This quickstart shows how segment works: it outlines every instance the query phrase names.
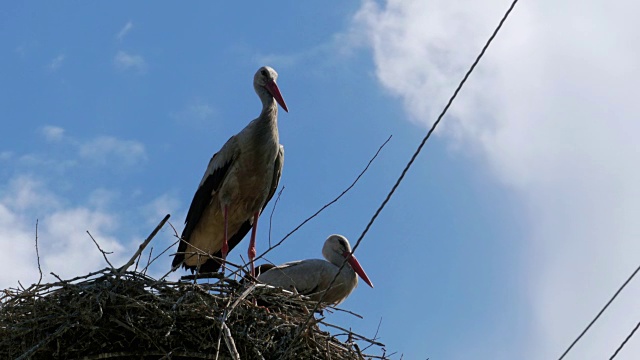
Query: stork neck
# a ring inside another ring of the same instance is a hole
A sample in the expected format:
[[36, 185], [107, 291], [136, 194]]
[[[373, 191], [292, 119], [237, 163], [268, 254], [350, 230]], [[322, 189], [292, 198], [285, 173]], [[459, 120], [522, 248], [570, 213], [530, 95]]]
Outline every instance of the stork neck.
[[[271, 96], [268, 103], [263, 101], [263, 107], [259, 117], [253, 121], [253, 126], [251, 126], [251, 136], [253, 139], [253, 143], [258, 147], [266, 146], [269, 150], [275, 145], [279, 144], [279, 137], [277, 125], [277, 116], [278, 106], [274, 99]], [[266, 153], [271, 153], [268, 150]]]
[[263, 106], [259, 118], [261, 122], [271, 123], [272, 122], [277, 122], [278, 109], [278, 105], [274, 98], [269, 95], [269, 99], [262, 99]]
[[274, 98], [268, 91], [265, 87], [258, 85], [254, 83], [254, 89], [260, 100], [262, 104], [262, 109], [260, 115], [258, 119], [262, 121], [275, 121], [277, 118], [277, 110], [278, 105]]
[[[346, 262], [344, 266], [338, 275], [339, 279], [338, 279], [340, 283], [350, 283], [354, 281], [357, 283], [357, 275], [355, 271], [349, 262]], [[335, 265], [338, 270], [342, 265], [343, 261], [345, 261], [345, 258], [341, 256], [337, 256], [330, 262]]]
[[[324, 257], [333, 264], [338, 267], [338, 268], [342, 266], [343, 262], [345, 262], [345, 258], [341, 255], [337, 253], [333, 252], [330, 253], [326, 255], [329, 255]], [[343, 273], [346, 269], [347, 272], [356, 274], [355, 273], [355, 272], [351, 266], [351, 264], [347, 261], [343, 269]]]

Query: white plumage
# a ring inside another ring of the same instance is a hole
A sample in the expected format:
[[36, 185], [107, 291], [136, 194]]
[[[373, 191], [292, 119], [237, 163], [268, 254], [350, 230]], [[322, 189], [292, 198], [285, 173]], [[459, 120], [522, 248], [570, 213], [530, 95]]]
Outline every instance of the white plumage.
[[284, 149], [279, 143], [277, 122], [278, 104], [287, 112], [287, 107], [276, 84], [277, 74], [272, 68], [266, 66], [259, 69], [254, 76], [254, 88], [262, 103], [262, 110], [259, 116], [248, 124], [242, 131], [231, 137], [211, 159], [193, 199], [185, 221], [185, 226], [177, 253], [173, 261], [173, 266], [181, 265], [193, 271], [210, 272], [218, 270], [221, 265], [220, 261], [211, 258], [206, 254], [225, 259], [228, 252], [242, 240], [249, 230], [253, 228], [249, 250], [252, 273], [255, 254], [255, 239], [258, 217], [275, 192], [280, 178], [284, 159]]
[[[345, 300], [355, 288], [358, 282], [358, 274], [369, 286], [374, 287], [357, 260], [351, 253], [351, 248], [347, 239], [341, 235], [331, 235], [325, 242], [322, 252], [327, 261], [319, 259], [312, 259], [290, 262], [272, 268], [257, 277], [260, 282], [292, 291], [305, 295], [316, 301], [322, 299], [324, 303], [337, 304]], [[329, 290], [329, 286], [336, 274], [338, 274], [334, 283]], [[339, 273], [339, 270], [346, 258], [346, 264]]]

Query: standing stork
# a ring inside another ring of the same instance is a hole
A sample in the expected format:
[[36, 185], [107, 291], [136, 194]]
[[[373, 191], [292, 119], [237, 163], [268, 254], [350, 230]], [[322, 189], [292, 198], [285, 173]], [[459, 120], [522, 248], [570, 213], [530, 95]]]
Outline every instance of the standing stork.
[[[321, 252], [327, 261], [320, 259], [310, 259], [291, 262], [273, 267], [257, 277], [260, 282], [309, 296], [314, 302], [322, 299], [323, 303], [332, 304], [338, 304], [345, 300], [358, 284], [357, 274], [373, 289], [372, 283], [357, 260], [352, 254], [350, 245], [347, 239], [341, 235], [330, 235], [325, 243]], [[346, 258], [346, 263], [340, 272], [339, 270]], [[334, 278], [337, 278], [330, 289], [329, 286]]]
[[[178, 250], [172, 264], [173, 268], [180, 265], [192, 271], [213, 272], [223, 266], [228, 252], [236, 246], [252, 228], [252, 233], [248, 252], [252, 275], [254, 274], [253, 261], [256, 255], [255, 242], [259, 215], [276, 191], [281, 174], [284, 157], [284, 149], [279, 143], [277, 122], [278, 104], [288, 113], [288, 110], [276, 82], [278, 75], [272, 67], [264, 66], [255, 73], [253, 84], [256, 92], [262, 103], [262, 110], [259, 116], [237, 134], [231, 137], [211, 159], [190, 206]], [[212, 259], [208, 254], [223, 260]]]

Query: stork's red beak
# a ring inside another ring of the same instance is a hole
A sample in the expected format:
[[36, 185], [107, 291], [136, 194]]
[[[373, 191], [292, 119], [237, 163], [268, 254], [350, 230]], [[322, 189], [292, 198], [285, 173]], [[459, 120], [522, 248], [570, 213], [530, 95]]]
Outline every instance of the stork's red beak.
[[348, 252], [345, 252], [343, 255], [347, 260], [356, 273], [371, 287], [373, 288], [374, 287], [372, 283], [359, 263], [355, 257], [355, 256]]
[[272, 80], [267, 82], [265, 86], [266, 88], [269, 92], [275, 99], [280, 106], [288, 113], [288, 109], [285, 102], [275, 81]]

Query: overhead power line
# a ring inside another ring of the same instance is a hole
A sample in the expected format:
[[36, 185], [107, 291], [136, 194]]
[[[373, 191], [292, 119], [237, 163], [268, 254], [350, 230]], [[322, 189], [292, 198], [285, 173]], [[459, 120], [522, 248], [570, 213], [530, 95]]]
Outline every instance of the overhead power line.
[[420, 144], [403, 170], [400, 176], [386, 197], [369, 222], [360, 236], [357, 240], [352, 252], [354, 252], [357, 248], [368, 231], [390, 199], [404, 178], [409, 169], [412, 165], [426, 143], [448, 110], [469, 77], [481, 59], [501, 28], [515, 6], [519, 0], [514, 0], [487, 41], [479, 54], [466, 73], [446, 105], [435, 121], [425, 137], [423, 139]]
[[634, 334], [638, 329], [640, 326], [640, 321], [634, 328], [631, 332], [620, 345], [616, 350], [609, 360], [613, 360], [621, 350], [626, 344], [628, 341]]
[[562, 360], [591, 327], [599, 318], [620, 293], [633, 278], [640, 270], [640, 265], [635, 270], [621, 286], [614, 294], [605, 305], [592, 320], [586, 327], [570, 345], [565, 351], [559, 358], [558, 360]]
[[[426, 135], [405, 167], [394, 185], [367, 225], [355, 244], [352, 249], [353, 254], [357, 248], [375, 220], [391, 198], [422, 149], [429, 138], [446, 113], [467, 80], [483, 56], [519, 0], [513, 0], [510, 6], [487, 41], [467, 72], [457, 87], [444, 108]], [[300, 330], [305, 328], [314, 316], [315, 312], [318, 308], [323, 300], [327, 292], [325, 291], [317, 302], [314, 308], [310, 313], [304, 325], [298, 328], [299, 329], [296, 337], [300, 335]], [[339, 270], [328, 285], [327, 289], [331, 289], [337, 278], [337, 274], [340, 273], [347, 262], [346, 258]], [[286, 352], [287, 353], [292, 349], [289, 347]]]

